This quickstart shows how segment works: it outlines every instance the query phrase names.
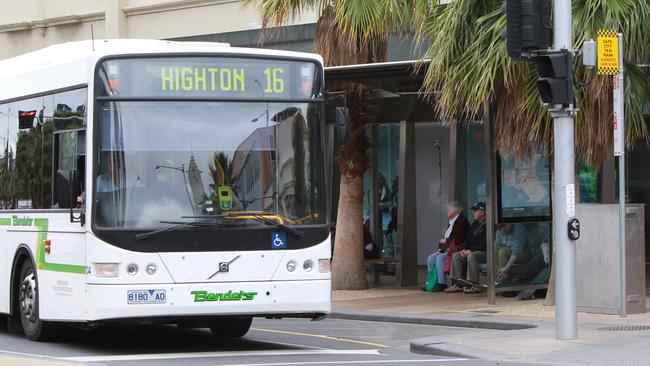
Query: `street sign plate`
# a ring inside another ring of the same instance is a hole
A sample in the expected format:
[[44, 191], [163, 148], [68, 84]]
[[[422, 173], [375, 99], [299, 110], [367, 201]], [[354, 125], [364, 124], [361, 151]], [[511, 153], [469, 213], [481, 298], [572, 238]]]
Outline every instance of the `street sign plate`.
[[565, 196], [566, 208], [566, 212], [569, 217], [574, 217], [575, 215], [575, 188], [574, 184], [567, 184], [565, 187]]
[[598, 75], [617, 75], [619, 71], [619, 57], [618, 36], [616, 30], [606, 29], [602, 29], [598, 31], [597, 44], [597, 55]]

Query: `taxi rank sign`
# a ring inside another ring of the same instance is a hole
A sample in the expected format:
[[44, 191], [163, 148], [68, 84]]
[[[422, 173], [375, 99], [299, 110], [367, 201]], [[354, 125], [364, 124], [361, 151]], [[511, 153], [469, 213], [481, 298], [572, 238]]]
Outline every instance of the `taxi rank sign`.
[[613, 76], [613, 118], [614, 156], [620, 156], [623, 152], [624, 148], [623, 127], [624, 120], [623, 93], [623, 80], [622, 75], [619, 75], [620, 60], [619, 47], [619, 35], [615, 30], [607, 29], [602, 29], [598, 31], [597, 46], [597, 55], [598, 75], [607, 76]]
[[618, 37], [617, 31], [612, 30], [602, 29], [598, 31], [597, 45], [598, 67], [598, 75], [617, 75], [619, 70]]

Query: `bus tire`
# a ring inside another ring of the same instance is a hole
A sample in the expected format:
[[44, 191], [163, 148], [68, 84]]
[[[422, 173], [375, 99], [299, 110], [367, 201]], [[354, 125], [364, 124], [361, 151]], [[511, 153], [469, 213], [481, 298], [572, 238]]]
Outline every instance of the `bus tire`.
[[252, 322], [252, 317], [240, 316], [232, 317], [213, 319], [208, 321], [208, 325], [213, 335], [218, 338], [236, 338], [243, 337], [250, 329]]
[[38, 313], [39, 298], [38, 293], [38, 284], [35, 270], [31, 260], [25, 260], [22, 265], [18, 279], [16, 284], [17, 312], [20, 319], [25, 336], [32, 341], [44, 341], [52, 338], [54, 330], [53, 325], [41, 320]]

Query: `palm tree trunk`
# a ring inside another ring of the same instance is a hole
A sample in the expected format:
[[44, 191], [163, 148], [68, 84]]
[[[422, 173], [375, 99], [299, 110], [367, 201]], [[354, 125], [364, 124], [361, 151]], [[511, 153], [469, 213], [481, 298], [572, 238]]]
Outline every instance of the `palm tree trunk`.
[[338, 290], [342, 289], [355, 290], [368, 288], [367, 280], [363, 265], [363, 245], [362, 214], [363, 197], [362, 176], [358, 175], [342, 174], [341, 178], [335, 242], [332, 264], [332, 289]]

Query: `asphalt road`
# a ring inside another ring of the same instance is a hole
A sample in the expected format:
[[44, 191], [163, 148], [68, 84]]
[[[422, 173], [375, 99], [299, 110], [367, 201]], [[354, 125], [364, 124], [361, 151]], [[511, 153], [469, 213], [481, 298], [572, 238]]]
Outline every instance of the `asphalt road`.
[[436, 357], [409, 353], [409, 340], [419, 337], [481, 331], [472, 329], [389, 323], [327, 319], [313, 322], [306, 320], [255, 320], [249, 333], [241, 339], [226, 341], [215, 339], [207, 329], [180, 329], [175, 326], [157, 326], [125, 328], [106, 327], [90, 331], [70, 330], [60, 339], [54, 342], [38, 343], [29, 341], [21, 335], [0, 331], [0, 356], [39, 358], [44, 361], [52, 361], [98, 365], [246, 365], [250, 366], [337, 365], [410, 365], [414, 366], [435, 365], [505, 365], [496, 362]]

